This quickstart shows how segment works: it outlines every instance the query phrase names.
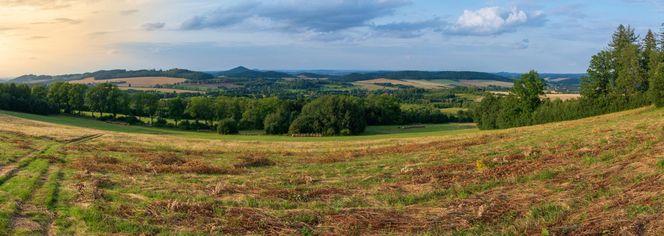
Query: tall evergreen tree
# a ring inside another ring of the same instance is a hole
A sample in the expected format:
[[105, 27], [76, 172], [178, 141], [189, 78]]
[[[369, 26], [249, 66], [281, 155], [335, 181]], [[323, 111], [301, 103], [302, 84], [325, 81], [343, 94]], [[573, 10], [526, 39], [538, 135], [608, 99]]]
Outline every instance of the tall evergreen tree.
[[658, 53], [658, 49], [657, 40], [655, 34], [650, 30], [649, 30], [643, 40], [642, 45], [643, 48], [642, 53], [642, 66], [644, 70], [648, 76], [652, 76], [659, 63]]
[[629, 44], [622, 48], [621, 48], [615, 52], [617, 69], [616, 88], [614, 92], [618, 95], [625, 95], [630, 96], [638, 93], [647, 91], [648, 85], [648, 81], [640, 62], [640, 54], [638, 46], [633, 44]]
[[635, 43], [638, 41], [638, 37], [635, 33], [634, 29], [630, 26], [625, 26], [621, 24], [614, 33], [612, 37], [612, 42], [608, 45], [615, 51], [619, 51], [629, 45], [637, 44]]
[[664, 107], [664, 63], [658, 66], [654, 71], [653, 76], [650, 80], [650, 88], [649, 92], [650, 100], [658, 107]]

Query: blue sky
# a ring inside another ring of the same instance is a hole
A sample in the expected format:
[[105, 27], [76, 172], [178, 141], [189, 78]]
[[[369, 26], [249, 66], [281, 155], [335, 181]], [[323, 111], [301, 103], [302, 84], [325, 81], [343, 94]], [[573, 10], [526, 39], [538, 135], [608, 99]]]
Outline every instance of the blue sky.
[[630, 24], [642, 35], [649, 29], [658, 31], [664, 19], [664, 0], [540, 1], [511, 1], [491, 0], [477, 1], [413, 0], [274, 0], [270, 1], [248, 0], [185, 1], [181, 0], [0, 0], [0, 13], [7, 16], [0, 20], [0, 43], [6, 45], [0, 51], [7, 59], [0, 61], [0, 77], [31, 73], [68, 73], [117, 68], [137, 69], [150, 68], [187, 68], [197, 70], [221, 70], [241, 65], [261, 69], [320, 69], [399, 70], [406, 69], [429, 70], [458, 70], [523, 72], [532, 69], [544, 72], [584, 72], [591, 55], [604, 48], [617, 24]]

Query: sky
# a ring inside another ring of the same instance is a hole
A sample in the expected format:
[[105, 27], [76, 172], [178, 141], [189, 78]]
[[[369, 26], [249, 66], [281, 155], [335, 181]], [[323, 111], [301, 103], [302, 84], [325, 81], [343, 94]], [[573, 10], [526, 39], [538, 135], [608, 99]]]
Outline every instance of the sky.
[[629, 24], [642, 36], [649, 29], [659, 32], [664, 18], [664, 0], [606, 0], [598, 1], [576, 0], [339, 0], [26, 0], [0, 0], [0, 77], [11, 77], [26, 74], [61, 74], [86, 72], [104, 69], [160, 69], [181, 68], [206, 71], [223, 70], [242, 65], [250, 68], [282, 70], [309, 69], [380, 70], [465, 70], [495, 72], [523, 72], [533, 69], [543, 72], [569, 73], [584, 72], [592, 55], [606, 47], [612, 33], [619, 24]]

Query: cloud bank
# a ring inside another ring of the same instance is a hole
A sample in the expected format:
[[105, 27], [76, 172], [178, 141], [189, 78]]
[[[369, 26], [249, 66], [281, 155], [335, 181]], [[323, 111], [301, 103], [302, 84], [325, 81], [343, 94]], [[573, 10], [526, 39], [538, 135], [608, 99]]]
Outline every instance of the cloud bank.
[[398, 10], [412, 3], [404, 0], [363, 0], [315, 1], [296, 0], [284, 1], [267, 2], [251, 1], [232, 6], [222, 7], [212, 11], [196, 15], [183, 22], [180, 27], [181, 30], [227, 29], [232, 27], [261, 28], [265, 30], [273, 30], [291, 33], [296, 32], [311, 36], [306, 38], [320, 39], [327, 41], [349, 38], [346, 31], [354, 29], [364, 29], [369, 35], [395, 38], [413, 38], [421, 36], [428, 31], [451, 35], [480, 36], [489, 35], [497, 35], [516, 31], [520, 28], [542, 26], [546, 21], [546, 15], [541, 11], [526, 11], [516, 7], [488, 7], [475, 10], [466, 10], [459, 16], [455, 22], [448, 22], [438, 18], [434, 18], [417, 21], [405, 21], [377, 24], [373, 22], [382, 18], [394, 15]]

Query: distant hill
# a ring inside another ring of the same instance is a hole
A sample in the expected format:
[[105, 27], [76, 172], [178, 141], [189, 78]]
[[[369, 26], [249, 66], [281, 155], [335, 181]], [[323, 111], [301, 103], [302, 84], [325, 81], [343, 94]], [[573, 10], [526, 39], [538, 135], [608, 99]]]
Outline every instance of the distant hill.
[[77, 74], [57, 75], [53, 76], [49, 75], [23, 75], [7, 82], [22, 83], [50, 83], [58, 81], [63, 81], [78, 80], [90, 77], [94, 77], [97, 80], [103, 80], [119, 78], [144, 77], [149, 77], [153, 76], [182, 78], [192, 80], [203, 80], [212, 79], [213, 75], [206, 73], [193, 71], [182, 69], [172, 69], [168, 70], [102, 70], [89, 73]]
[[294, 75], [286, 73], [274, 71], [264, 71], [252, 70], [242, 66], [240, 66], [229, 70], [213, 73], [213, 75], [218, 76], [230, 77], [237, 78], [248, 78], [252, 79], [257, 78], [269, 78], [276, 79], [292, 77]]
[[354, 73], [339, 77], [339, 80], [346, 82], [351, 82], [381, 78], [400, 80], [450, 80], [454, 81], [467, 80], [486, 80], [507, 82], [511, 82], [512, 80], [506, 77], [494, 74], [481, 72], [461, 71], [377, 71], [379, 72]]
[[[208, 80], [217, 77], [224, 77], [236, 79], [278, 79], [298, 77], [315, 78], [326, 78], [333, 81], [344, 82], [353, 82], [377, 79], [408, 80], [443, 80], [455, 82], [464, 81], [483, 81], [506, 82], [510, 83], [522, 74], [510, 72], [491, 73], [468, 71], [418, 71], [414, 70], [394, 71], [323, 70], [286, 70], [278, 71], [250, 69], [241, 65], [229, 70], [221, 71], [200, 72], [182, 69], [160, 70], [103, 70], [80, 74], [52, 75], [27, 75], [21, 76], [6, 82], [23, 83], [51, 83], [57, 81], [79, 80], [90, 77], [100, 80], [137, 77], [169, 77], [182, 78], [190, 80]], [[542, 73], [540, 74], [551, 88], [560, 91], [578, 91], [580, 86], [580, 79], [586, 74]]]

